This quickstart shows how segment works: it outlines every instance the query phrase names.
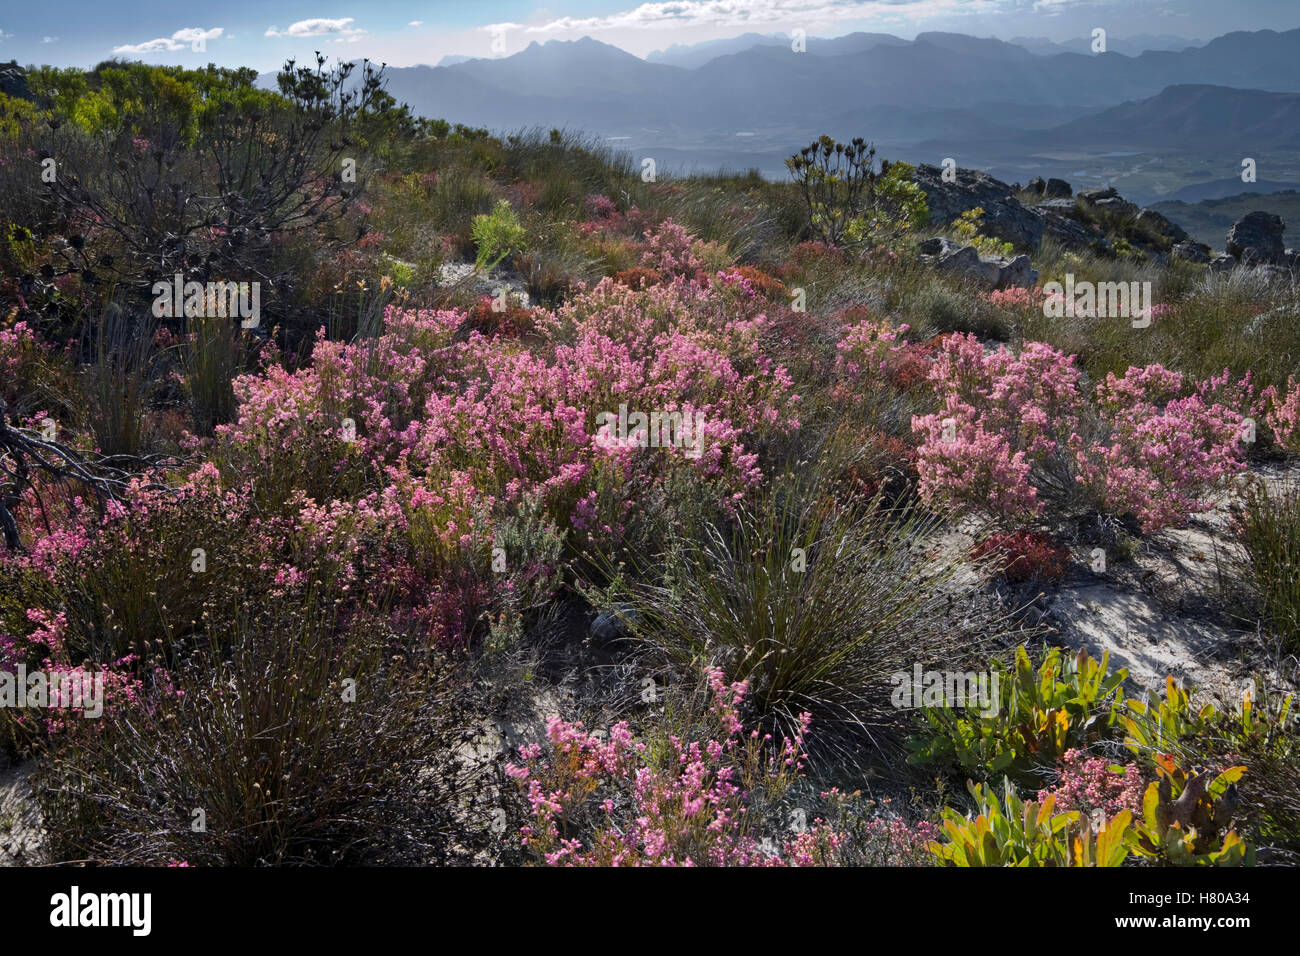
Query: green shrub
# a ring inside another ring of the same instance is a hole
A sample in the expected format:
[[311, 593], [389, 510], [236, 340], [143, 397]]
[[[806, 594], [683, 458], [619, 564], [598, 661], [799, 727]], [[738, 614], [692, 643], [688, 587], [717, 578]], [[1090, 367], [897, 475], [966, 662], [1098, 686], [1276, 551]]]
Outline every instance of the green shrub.
[[500, 200], [491, 214], [483, 214], [474, 218], [472, 229], [472, 235], [477, 247], [476, 268], [488, 272], [508, 255], [523, 251], [525, 231], [508, 202]]
[[[72, 728], [42, 763], [36, 791], [56, 859], [161, 866], [176, 861], [216, 866], [434, 863], [451, 850], [452, 819], [469, 795], [468, 775], [448, 757], [463, 740], [458, 734], [469, 701], [455, 697], [453, 673], [444, 666], [393, 653], [393, 636], [367, 621], [339, 633], [331, 616], [310, 603], [250, 614], [231, 634], [214, 635], [210, 647], [177, 673], [174, 690], [159, 689], [140, 702], [109, 709], [94, 729]], [[463, 814], [456, 839], [473, 841], [472, 816]]]
[[975, 819], [967, 818], [950, 807], [943, 811], [943, 827], [948, 841], [934, 841], [929, 850], [942, 865], [958, 867], [1012, 866], [1027, 867], [1116, 867], [1122, 865], [1130, 852], [1129, 826], [1133, 815], [1127, 809], [1097, 826], [1077, 810], [1055, 813], [1055, 796], [1049, 793], [1042, 802], [1022, 802], [1010, 781], [1006, 779], [1001, 800], [986, 783], [967, 785], [976, 804]]
[[1290, 651], [1300, 650], [1300, 482], [1291, 481], [1274, 487], [1262, 480], [1252, 480], [1246, 489], [1241, 510], [1235, 522], [1235, 532], [1245, 557], [1237, 564], [1238, 579], [1248, 583], [1258, 603], [1260, 617]]
[[1126, 668], [1108, 673], [1108, 653], [1098, 662], [1082, 651], [1075, 657], [1064, 656], [1059, 648], [1052, 648], [1035, 669], [1024, 646], [1017, 647], [1014, 673], [995, 661], [992, 666], [998, 671], [999, 708], [993, 716], [938, 707], [925, 707], [922, 712], [927, 727], [911, 740], [912, 762], [924, 765], [955, 766], [984, 780], [1004, 775], [1025, 786], [1034, 785], [1069, 749], [1085, 749], [1090, 743], [1111, 737], [1117, 722], [1119, 704], [1117, 693], [1127, 676]]
[[740, 507], [733, 523], [703, 521], [697, 530], [672, 529], [661, 554], [643, 555], [632, 568], [641, 573], [620, 596], [631, 612], [634, 635], [673, 663], [698, 661], [722, 668], [730, 681], [748, 680], [751, 704], [769, 725], [792, 734], [801, 712], [811, 712], [816, 745], [849, 753], [848, 739], [866, 735], [882, 745], [901, 718], [890, 697], [890, 675], [910, 671], [917, 661], [959, 659], [1010, 629], [1000, 612], [976, 602], [954, 600], [965, 556], [929, 553], [922, 543], [937, 531], [939, 519], [906, 509], [889, 510], [880, 500], [834, 505], [820, 497], [792, 491], [787, 499], [776, 496], [756, 507]]

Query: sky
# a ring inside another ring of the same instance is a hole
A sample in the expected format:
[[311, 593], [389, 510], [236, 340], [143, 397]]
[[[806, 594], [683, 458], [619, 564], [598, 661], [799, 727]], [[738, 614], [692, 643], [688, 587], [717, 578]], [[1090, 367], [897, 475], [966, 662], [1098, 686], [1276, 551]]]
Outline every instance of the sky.
[[263, 71], [278, 69], [290, 56], [304, 63], [317, 51], [347, 59], [367, 58], [397, 66], [437, 63], [444, 55], [488, 57], [515, 53], [533, 41], [570, 40], [588, 35], [641, 56], [675, 43], [689, 44], [751, 32], [787, 33], [800, 28], [809, 36], [836, 36], [861, 30], [891, 33], [909, 39], [921, 32], [937, 30], [1003, 38], [1042, 37], [1058, 41], [1089, 35], [1099, 26], [1118, 39], [1146, 33], [1204, 41], [1235, 30], [1300, 28], [1300, 0], [748, 0], [550, 0], [546, 4], [516, 0], [403, 0], [372, 2], [357, 0], [211, 0], [197, 5], [171, 0], [44, 0], [36, 4], [2, 0], [0, 5], [0, 61], [87, 67], [114, 56], [157, 64], [251, 66]]

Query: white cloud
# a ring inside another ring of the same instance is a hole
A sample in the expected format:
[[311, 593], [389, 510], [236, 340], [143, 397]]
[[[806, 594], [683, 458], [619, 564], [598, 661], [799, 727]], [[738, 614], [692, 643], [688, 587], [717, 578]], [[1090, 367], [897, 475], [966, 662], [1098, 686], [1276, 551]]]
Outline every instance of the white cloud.
[[344, 18], [311, 18], [293, 23], [284, 31], [279, 31], [275, 26], [269, 27], [264, 35], [268, 37], [282, 37], [303, 38], [323, 36], [335, 36], [340, 43], [344, 40], [354, 41], [367, 32], [363, 29], [350, 27], [355, 18], [348, 17]]
[[41, 41], [41, 42], [45, 44], [57, 42], [61, 38], [57, 36], [44, 36]]
[[424, 21], [418, 20], [413, 20], [408, 23], [408, 26], [413, 27], [418, 27], [422, 25]]
[[169, 38], [160, 38], [136, 44], [126, 44], [111, 48], [112, 52], [131, 54], [158, 52], [172, 52], [191, 47], [196, 43], [203, 44], [208, 40], [220, 37], [223, 32], [222, 28], [203, 29], [199, 28], [184, 28], [177, 31]]
[[890, 19], [900, 12], [917, 19], [946, 15], [996, 12], [1004, 6], [1002, 0], [668, 0], [664, 2], [649, 2], [611, 15], [581, 18], [562, 17], [527, 27], [530, 33], [548, 33], [642, 28], [653, 29], [675, 29], [687, 27], [740, 27], [781, 23], [806, 24], [865, 19]]

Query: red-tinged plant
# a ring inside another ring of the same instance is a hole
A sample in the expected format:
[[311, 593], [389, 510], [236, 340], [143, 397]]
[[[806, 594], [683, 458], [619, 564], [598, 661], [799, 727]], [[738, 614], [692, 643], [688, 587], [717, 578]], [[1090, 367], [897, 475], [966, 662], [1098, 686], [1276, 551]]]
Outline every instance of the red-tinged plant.
[[658, 285], [663, 281], [663, 277], [657, 270], [641, 266], [637, 266], [629, 269], [621, 270], [615, 274], [613, 281], [633, 289], [642, 289], [648, 286]]
[[757, 268], [749, 266], [739, 266], [730, 271], [738, 274], [747, 281], [750, 288], [760, 297], [786, 303], [790, 297], [785, 285], [779, 280]]
[[996, 533], [977, 543], [971, 551], [976, 559], [994, 558], [1006, 581], [1016, 584], [1038, 581], [1059, 581], [1065, 577], [1068, 554], [1065, 549], [1055, 545], [1047, 535], [1033, 530], [1023, 530], [1008, 534]]
[[1283, 448], [1294, 453], [1300, 453], [1300, 383], [1293, 377], [1289, 377], [1285, 391], [1272, 386], [1263, 393], [1268, 405], [1265, 421], [1274, 434], [1276, 443]]

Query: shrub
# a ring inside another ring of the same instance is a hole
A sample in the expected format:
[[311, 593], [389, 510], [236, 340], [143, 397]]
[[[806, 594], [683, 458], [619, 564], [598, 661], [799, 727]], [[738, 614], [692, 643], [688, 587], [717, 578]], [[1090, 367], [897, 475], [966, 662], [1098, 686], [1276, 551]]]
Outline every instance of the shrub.
[[1293, 377], [1288, 379], [1287, 387], [1284, 391], [1274, 387], [1267, 388], [1263, 394], [1270, 404], [1265, 420], [1274, 433], [1277, 444], [1291, 452], [1300, 452], [1300, 384]]
[[948, 842], [934, 841], [929, 848], [942, 865], [961, 867], [1006, 866], [1060, 867], [1121, 866], [1130, 853], [1129, 825], [1133, 814], [1123, 809], [1113, 819], [1094, 821], [1077, 810], [1056, 813], [1055, 798], [1050, 792], [1038, 802], [1023, 803], [1008, 780], [1001, 799], [986, 784], [972, 784], [968, 787], [976, 803], [976, 818], [970, 820], [951, 808], [944, 809], [943, 827]]
[[106, 714], [97, 729], [77, 729], [43, 764], [37, 791], [56, 859], [151, 865], [182, 859], [195, 866], [433, 862], [449, 852], [451, 814], [470, 791], [467, 774], [446, 757], [461, 741], [457, 728], [467, 702], [454, 697], [451, 671], [393, 654], [392, 637], [367, 622], [338, 633], [334, 621], [309, 603], [252, 613], [230, 634], [213, 635], [212, 647], [177, 672], [174, 689], [162, 689]]
[[489, 271], [508, 255], [522, 252], [526, 233], [509, 203], [501, 199], [491, 214], [481, 214], [473, 219], [472, 236], [477, 248], [476, 268], [483, 271]]
[[1160, 780], [1149, 785], [1144, 796], [1142, 820], [1135, 835], [1134, 850], [1143, 856], [1167, 865], [1210, 865], [1223, 866], [1254, 865], [1255, 853], [1230, 826], [1237, 804], [1236, 783], [1246, 771], [1245, 766], [1234, 766], [1216, 774], [1212, 771], [1187, 773], [1168, 755], [1156, 755], [1156, 768]]
[[1008, 534], [994, 534], [975, 544], [972, 554], [978, 559], [994, 558], [1006, 581], [1015, 584], [1034, 582], [1058, 582], [1065, 577], [1068, 552], [1055, 544], [1044, 533], [1028, 530], [1023, 530]]
[[839, 836], [815, 819], [811, 828], [786, 841], [779, 853], [765, 853], [759, 840], [764, 822], [761, 813], [749, 813], [749, 803], [759, 790], [763, 804], [777, 804], [801, 775], [803, 734], [810, 718], [804, 714], [795, 735], [774, 748], [756, 729], [746, 736], [738, 713], [747, 695], [744, 682], [727, 685], [720, 670], [708, 671], [712, 713], [687, 735], [663, 735], [651, 745], [635, 740], [626, 722], [611, 727], [605, 740], [588, 734], [581, 726], [554, 719], [547, 726], [548, 743], [521, 746], [522, 763], [507, 769], [526, 791], [534, 820], [522, 830], [524, 844], [536, 861], [547, 865], [666, 866], [710, 866], [827, 865], [840, 841]]
[[785, 162], [806, 204], [812, 233], [818, 239], [834, 246], [850, 245], [896, 239], [901, 233], [924, 224], [929, 217], [924, 194], [912, 180], [912, 166], [884, 161], [876, 168], [875, 149], [859, 137], [846, 145], [824, 135]]
[[924, 765], [956, 766], [985, 780], [1005, 775], [1022, 785], [1033, 786], [1070, 750], [1085, 749], [1089, 744], [1112, 737], [1118, 721], [1119, 690], [1127, 676], [1126, 668], [1108, 673], [1108, 653], [1098, 662], [1081, 650], [1075, 658], [1064, 657], [1059, 647], [1051, 649], [1035, 669], [1024, 646], [1017, 647], [1014, 673], [993, 662], [999, 676], [997, 706], [992, 715], [941, 707], [924, 707], [922, 713], [926, 728], [911, 739], [911, 762]]
[[1250, 585], [1259, 606], [1260, 616], [1290, 650], [1300, 649], [1300, 557], [1300, 484], [1293, 481], [1274, 487], [1261, 479], [1248, 484], [1233, 527], [1244, 554], [1238, 564], [1239, 578]]
[[852, 739], [898, 725], [898, 713], [891, 703], [889, 678], [923, 660], [953, 660], [1003, 632], [1005, 623], [994, 609], [965, 604], [959, 612], [952, 602], [953, 586], [964, 565], [959, 557], [927, 554], [918, 545], [937, 529], [937, 519], [904, 509], [889, 511], [880, 500], [836, 507], [813, 504], [819, 496], [791, 491], [790, 497], [737, 507], [734, 523], [705, 522], [701, 528], [672, 531], [660, 554], [643, 556], [629, 565], [641, 578], [625, 582], [619, 598], [636, 611], [634, 635], [669, 660], [681, 664], [700, 659], [721, 667], [731, 680], [746, 680], [756, 714], [783, 733], [792, 733], [801, 712], [811, 712], [818, 728], [815, 754], [833, 753], [852, 761]]
[[1055, 798], [1056, 806], [1063, 810], [1077, 810], [1090, 816], [1098, 812], [1108, 818], [1114, 817], [1124, 810], [1135, 816], [1141, 814], [1144, 789], [1141, 769], [1133, 763], [1120, 767], [1101, 757], [1088, 757], [1085, 752], [1076, 749], [1065, 752], [1058, 767], [1059, 777], [1053, 788], [1038, 791], [1038, 798], [1041, 803], [1050, 796]]
[[1228, 387], [1226, 374], [1188, 389], [1181, 375], [1157, 365], [1130, 369], [1120, 378], [1110, 374], [1096, 389], [1094, 406], [1085, 401], [1074, 359], [1042, 343], [1026, 343], [1018, 354], [1002, 346], [988, 354], [973, 336], [954, 335], [944, 338], [929, 376], [942, 410], [912, 419], [912, 429], [924, 437], [917, 452], [922, 494], [927, 500], [955, 503], [1011, 521], [1040, 513], [1048, 501], [1061, 508], [1083, 499], [1116, 515], [1135, 514], [1148, 532], [1185, 520], [1188, 515], [1206, 509], [1226, 478], [1241, 469], [1242, 403], [1250, 391], [1249, 380]]

